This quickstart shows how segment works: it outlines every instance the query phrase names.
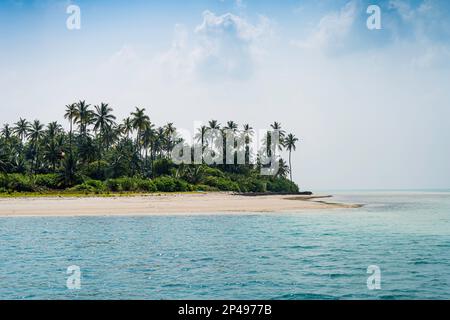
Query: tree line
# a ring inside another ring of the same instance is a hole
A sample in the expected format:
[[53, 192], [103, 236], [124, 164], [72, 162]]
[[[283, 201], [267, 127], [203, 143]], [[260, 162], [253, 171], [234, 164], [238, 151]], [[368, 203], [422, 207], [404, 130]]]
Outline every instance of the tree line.
[[[91, 180], [101, 181], [123, 178], [155, 179], [162, 176], [183, 180], [190, 184], [195, 185], [209, 182], [210, 186], [222, 190], [228, 187], [217, 187], [217, 181], [211, 183], [212, 177], [233, 182], [246, 178], [265, 182], [286, 180], [290, 177], [292, 188], [292, 168], [291, 155], [296, 149], [296, 145], [299, 140], [291, 133], [287, 134], [278, 122], [271, 123], [271, 129], [280, 132], [280, 150], [286, 150], [289, 155], [288, 164], [283, 158], [279, 159], [279, 169], [275, 176], [270, 178], [257, 177], [261, 162], [251, 163], [248, 146], [254, 137], [254, 129], [248, 124], [243, 124], [240, 130], [237, 122], [229, 121], [223, 126], [216, 120], [209, 121], [207, 125], [200, 127], [195, 135], [195, 144], [201, 145], [202, 149], [207, 147], [210, 142], [206, 138], [208, 130], [231, 130], [234, 134], [243, 136], [245, 141], [246, 155], [245, 165], [218, 164], [214, 165], [175, 165], [171, 160], [171, 153], [176, 144], [184, 142], [173, 123], [157, 126], [151, 120], [145, 109], [136, 107], [131, 114], [120, 122], [113, 113], [113, 109], [106, 103], [92, 106], [84, 100], [65, 106], [64, 118], [68, 121], [68, 131], [64, 130], [62, 125], [57, 122], [45, 124], [38, 120], [31, 121], [21, 118], [12, 125], [4, 124], [0, 133], [0, 172], [5, 176], [16, 174], [28, 176], [53, 175], [56, 182], [61, 188], [67, 188]], [[268, 146], [266, 152], [271, 153]], [[265, 139], [270, 140], [270, 135]]]

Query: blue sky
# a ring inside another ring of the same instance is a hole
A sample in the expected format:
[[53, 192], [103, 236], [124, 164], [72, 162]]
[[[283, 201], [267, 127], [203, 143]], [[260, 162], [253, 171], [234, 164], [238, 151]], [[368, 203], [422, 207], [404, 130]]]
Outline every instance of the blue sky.
[[[276, 119], [302, 140], [294, 160], [294, 177], [304, 188], [317, 189], [350, 188], [449, 188], [450, 134], [448, 127], [450, 103], [450, 2], [443, 0], [398, 0], [368, 1], [364, 0], [282, 1], [219, 0], [201, 1], [117, 1], [1, 0], [0, 5], [0, 108], [2, 122], [14, 123], [19, 116], [63, 123], [63, 105], [83, 98], [92, 103], [109, 102], [121, 118], [137, 105], [147, 108], [153, 121], [160, 124], [171, 120], [181, 128], [191, 129], [194, 121], [206, 121], [216, 117], [221, 123], [231, 119], [242, 123], [251, 122], [255, 128], [263, 128]], [[382, 30], [367, 30], [367, 8], [372, 3], [381, 7]], [[81, 10], [81, 30], [68, 30], [66, 9], [69, 4], [77, 4]]]

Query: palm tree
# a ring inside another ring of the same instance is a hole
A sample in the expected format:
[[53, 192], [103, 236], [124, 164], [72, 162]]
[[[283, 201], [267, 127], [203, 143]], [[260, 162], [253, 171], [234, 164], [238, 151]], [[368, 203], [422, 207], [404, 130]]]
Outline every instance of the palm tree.
[[139, 155], [141, 155], [142, 147], [141, 140], [141, 136], [142, 132], [146, 130], [151, 124], [150, 119], [145, 113], [145, 108], [139, 109], [137, 106], [135, 112], [131, 112], [133, 129], [137, 130], [136, 142], [137, 150], [139, 151]]
[[43, 130], [44, 126], [45, 125], [41, 124], [39, 120], [34, 120], [30, 128], [27, 136], [30, 140], [30, 143], [34, 145], [35, 145], [39, 142], [43, 135], [44, 131]]
[[168, 155], [170, 154], [174, 146], [174, 145], [176, 138], [176, 128], [175, 128], [173, 123], [167, 123], [164, 128], [165, 132], [167, 145], [166, 146], [166, 151]]
[[209, 130], [210, 129], [215, 131], [212, 131], [211, 139], [211, 143], [210, 145], [212, 149], [214, 146], [214, 142], [217, 137], [217, 131], [220, 130], [220, 125], [217, 120], [212, 120], [208, 122], [209, 126]]
[[285, 131], [284, 129], [283, 131], [280, 123], [275, 121], [274, 123], [270, 125], [273, 130], [278, 130], [280, 138], [284, 138], [286, 132]]
[[88, 103], [87, 105], [85, 101], [81, 101], [77, 103], [77, 108], [74, 120], [79, 126], [79, 132], [83, 139], [86, 139], [87, 135], [87, 129], [88, 125], [92, 124], [93, 117], [93, 113], [90, 109], [90, 105]]
[[62, 126], [56, 122], [52, 122], [48, 124], [46, 132], [46, 136], [48, 140], [54, 140], [59, 134], [63, 132]]
[[212, 120], [207, 124], [209, 124], [209, 128], [215, 130], [216, 130], [220, 129], [220, 125], [217, 120]]
[[228, 121], [227, 124], [226, 128], [225, 126], [224, 129], [228, 129], [234, 131], [236, 131], [238, 127], [238, 124], [233, 121]]
[[[100, 106], [95, 106], [95, 112], [93, 112], [92, 117], [95, 132], [100, 132], [100, 142], [101, 140], [100, 156], [101, 156], [105, 141], [105, 137], [108, 130], [111, 134], [111, 129], [115, 122], [116, 117], [111, 114], [113, 110], [109, 105], [102, 102]], [[109, 144], [106, 144], [106, 147], [109, 148]]]
[[162, 158], [162, 154], [164, 147], [166, 144], [167, 143], [166, 138], [165, 131], [163, 127], [160, 127], [156, 129], [155, 136], [155, 141], [154, 145], [155, 151], [159, 153], [159, 157]]
[[204, 125], [197, 129], [197, 132], [195, 136], [195, 139], [201, 144], [202, 150], [203, 151], [205, 144], [205, 136], [209, 128]]
[[[238, 124], [233, 121], [228, 121], [226, 126], [224, 127], [222, 132], [223, 136], [223, 153], [224, 157], [227, 157], [227, 146], [226, 148], [227, 142], [227, 132], [232, 135], [232, 141], [234, 141], [234, 143], [233, 147], [236, 147], [237, 143], [234, 138], [238, 128]], [[233, 156], [233, 164], [236, 157], [236, 151]], [[224, 169], [228, 167], [225, 161], [224, 165]]]
[[39, 153], [39, 144], [44, 133], [44, 129], [43, 131], [44, 126], [45, 125], [41, 124], [39, 120], [35, 120], [32, 124], [30, 128], [27, 136], [30, 140], [30, 142], [33, 148], [34, 158], [33, 156], [32, 167], [36, 173], [36, 169], [35, 166], [37, 165]]
[[245, 151], [245, 163], [248, 164], [250, 163], [250, 147], [249, 145], [252, 141], [252, 137], [254, 134], [253, 128], [248, 124], [244, 124], [243, 126], [243, 130], [242, 134], [244, 135]]
[[103, 134], [105, 130], [108, 129], [115, 124], [116, 117], [115, 116], [111, 114], [113, 110], [108, 104], [103, 103], [102, 102], [100, 106], [95, 106], [95, 112], [93, 112], [93, 117], [94, 131], [98, 131]]
[[291, 133], [287, 135], [284, 141], [284, 144], [289, 152], [289, 167], [290, 179], [292, 182], [292, 173], [291, 156], [291, 152], [296, 150], [296, 142], [298, 142], [300, 140], [293, 135]]
[[8, 170], [10, 166], [9, 161], [8, 154], [5, 152], [5, 148], [0, 148], [0, 171], [6, 178]]
[[2, 129], [1, 132], [2, 135], [5, 139], [7, 142], [11, 137], [11, 133], [12, 135], [11, 129], [9, 125], [10, 124], [5, 124]]
[[120, 126], [120, 130], [129, 140], [129, 136], [133, 129], [133, 123], [130, 117], [128, 117], [124, 119], [122, 124]]
[[287, 174], [290, 173], [290, 169], [288, 165], [287, 165], [283, 159], [279, 159], [278, 173], [277, 171], [276, 176], [286, 178]]
[[45, 140], [44, 151], [44, 157], [51, 165], [52, 171], [55, 172], [56, 170], [56, 165], [57, 161], [61, 158], [62, 154], [62, 149], [63, 139], [58, 139], [63, 131], [62, 126], [56, 122], [52, 122], [48, 124], [44, 139]]
[[145, 150], [145, 167], [147, 166], [148, 154], [149, 147], [151, 150], [150, 172], [153, 172], [153, 154], [154, 148], [155, 134], [154, 125], [150, 123], [145, 129], [142, 133], [141, 139], [143, 146]]
[[20, 139], [23, 142], [26, 137], [27, 137], [30, 126], [29, 122], [27, 120], [20, 118], [18, 122], [15, 123], [15, 127], [13, 130], [13, 131]]
[[284, 146], [284, 138], [286, 133], [285, 130], [283, 130], [280, 123], [275, 121], [274, 123], [270, 125], [271, 127], [274, 131], [277, 130], [279, 135], [279, 143], [278, 147], [281, 152]]
[[72, 140], [73, 124], [75, 120], [78, 116], [77, 104], [75, 103], [73, 103], [69, 105], [66, 105], [66, 111], [64, 115], [64, 118], [69, 120], [70, 127], [69, 136], [69, 145], [71, 153], [72, 151]]

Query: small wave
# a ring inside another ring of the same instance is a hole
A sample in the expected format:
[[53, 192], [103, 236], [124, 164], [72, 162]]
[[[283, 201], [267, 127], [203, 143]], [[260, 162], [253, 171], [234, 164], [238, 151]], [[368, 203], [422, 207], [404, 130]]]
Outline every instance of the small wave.
[[282, 248], [289, 249], [302, 249], [306, 250], [315, 249], [319, 248], [319, 246], [315, 245], [295, 245], [291, 246], [286, 246]]
[[322, 294], [306, 293], [292, 293], [290, 294], [286, 294], [279, 296], [271, 298], [271, 300], [332, 300], [337, 298], [337, 297], [329, 295]]
[[430, 264], [430, 262], [425, 260], [417, 260], [412, 262], [414, 263], [412, 264], [417, 265], [423, 265]]

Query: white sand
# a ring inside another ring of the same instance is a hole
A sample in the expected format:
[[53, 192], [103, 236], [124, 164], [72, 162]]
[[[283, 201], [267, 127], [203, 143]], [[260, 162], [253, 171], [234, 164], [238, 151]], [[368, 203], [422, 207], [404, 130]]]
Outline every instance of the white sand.
[[122, 216], [145, 215], [181, 215], [222, 213], [233, 214], [297, 211], [316, 209], [347, 208], [359, 207], [352, 205], [329, 203], [305, 196], [283, 196], [279, 195], [261, 196], [250, 196], [234, 195], [227, 193], [200, 193], [198, 194], [158, 194], [123, 197], [84, 197], [79, 198], [63, 197], [29, 198], [6, 198], [0, 199], [0, 216], [109, 216], [113, 215]]

